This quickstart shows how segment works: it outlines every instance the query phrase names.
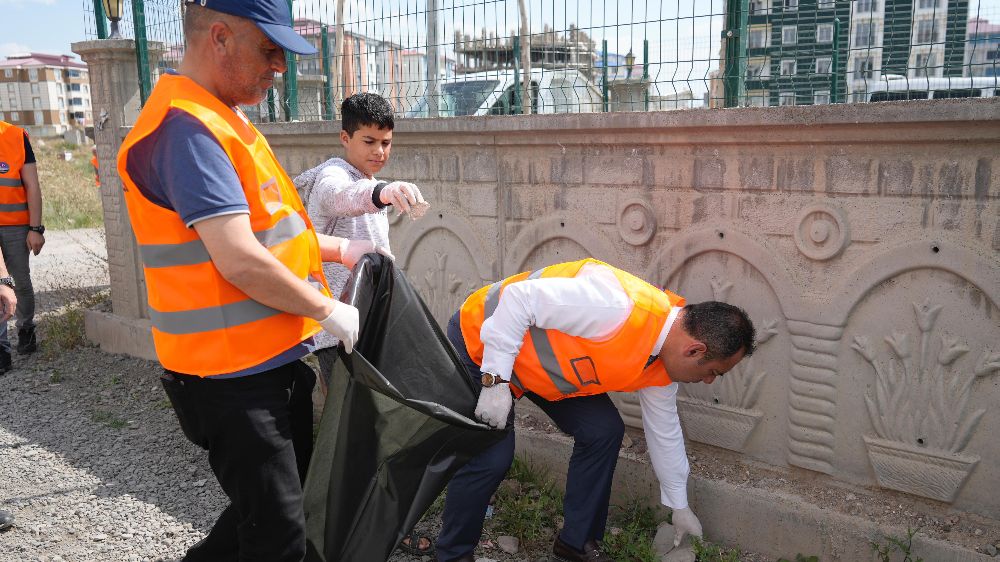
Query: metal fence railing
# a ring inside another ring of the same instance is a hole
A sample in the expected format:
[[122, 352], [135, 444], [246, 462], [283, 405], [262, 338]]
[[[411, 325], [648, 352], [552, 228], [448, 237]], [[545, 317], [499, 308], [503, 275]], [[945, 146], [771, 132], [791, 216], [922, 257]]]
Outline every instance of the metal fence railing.
[[[375, 91], [388, 99], [400, 116], [416, 117], [501, 114], [671, 110], [694, 107], [778, 106], [916, 99], [993, 96], [1000, 84], [1000, 0], [638, 0], [584, 3], [565, 0], [290, 0], [297, 30], [320, 50], [316, 56], [288, 56], [289, 68], [262, 104], [246, 109], [254, 121], [335, 119], [341, 99], [356, 92]], [[184, 54], [180, 0], [133, 0], [121, 23], [122, 35], [136, 38], [143, 94], [164, 68], [176, 65]], [[90, 38], [104, 37], [94, 0], [84, 0]]]

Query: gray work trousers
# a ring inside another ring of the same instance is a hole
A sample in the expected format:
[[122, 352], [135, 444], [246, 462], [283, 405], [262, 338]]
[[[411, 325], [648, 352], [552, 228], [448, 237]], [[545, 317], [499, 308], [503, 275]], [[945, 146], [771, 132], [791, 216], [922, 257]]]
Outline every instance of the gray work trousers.
[[[26, 241], [28, 230], [27, 224], [17, 226], [0, 226], [0, 247], [7, 270], [14, 280], [17, 302], [15, 318], [17, 329], [34, 327], [35, 301], [33, 288], [30, 275], [29, 258], [30, 253]], [[7, 322], [0, 322], [0, 349], [10, 352], [11, 348]]]

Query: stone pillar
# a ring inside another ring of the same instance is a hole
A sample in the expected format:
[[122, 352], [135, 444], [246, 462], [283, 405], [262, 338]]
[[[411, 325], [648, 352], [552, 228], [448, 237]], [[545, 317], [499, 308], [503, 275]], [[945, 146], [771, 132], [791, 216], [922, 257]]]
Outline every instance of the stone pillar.
[[87, 335], [106, 350], [153, 358], [152, 338], [149, 329], [145, 284], [137, 247], [125, 206], [122, 184], [117, 171], [117, 154], [128, 127], [134, 124], [141, 108], [134, 40], [121, 39], [77, 42], [72, 44], [72, 49], [87, 64], [90, 76], [96, 141], [98, 153], [102, 200], [111, 288], [112, 314], [89, 315], [87, 319]]

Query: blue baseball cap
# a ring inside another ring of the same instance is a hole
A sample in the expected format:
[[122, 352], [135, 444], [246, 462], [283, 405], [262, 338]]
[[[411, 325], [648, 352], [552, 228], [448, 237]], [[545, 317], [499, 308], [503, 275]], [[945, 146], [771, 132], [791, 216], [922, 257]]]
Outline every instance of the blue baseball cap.
[[206, 8], [251, 20], [273, 42], [285, 50], [304, 55], [309, 55], [317, 53], [317, 49], [293, 30], [290, 6], [287, 0], [186, 0], [187, 3], [196, 3]]

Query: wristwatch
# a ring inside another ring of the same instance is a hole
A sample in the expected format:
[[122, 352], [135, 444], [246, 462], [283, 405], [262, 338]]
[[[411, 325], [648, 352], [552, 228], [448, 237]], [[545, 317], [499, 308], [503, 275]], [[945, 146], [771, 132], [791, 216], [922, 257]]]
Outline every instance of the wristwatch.
[[45, 230], [45, 229], [44, 225], [40, 225], [38, 226], [30, 226], [28, 227], [29, 231], [33, 231], [36, 232], [40, 234], [44, 234]]
[[14, 278], [10, 276], [0, 277], [0, 285], [4, 285], [8, 286], [13, 289], [15, 288]]
[[506, 384], [509, 382], [504, 380], [499, 376], [493, 373], [483, 372], [481, 378], [481, 383], [484, 388], [492, 387], [497, 384]]

